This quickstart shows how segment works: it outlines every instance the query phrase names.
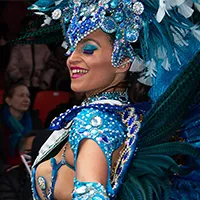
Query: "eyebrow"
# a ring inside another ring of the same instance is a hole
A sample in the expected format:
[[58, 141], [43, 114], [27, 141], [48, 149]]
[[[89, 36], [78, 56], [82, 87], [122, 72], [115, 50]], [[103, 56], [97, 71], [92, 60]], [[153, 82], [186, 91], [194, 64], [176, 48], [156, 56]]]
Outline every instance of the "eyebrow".
[[82, 39], [80, 42], [80, 44], [83, 44], [89, 41], [93, 41], [94, 42], [101, 47], [100, 43], [96, 40], [91, 38], [84, 38], [86, 39]]

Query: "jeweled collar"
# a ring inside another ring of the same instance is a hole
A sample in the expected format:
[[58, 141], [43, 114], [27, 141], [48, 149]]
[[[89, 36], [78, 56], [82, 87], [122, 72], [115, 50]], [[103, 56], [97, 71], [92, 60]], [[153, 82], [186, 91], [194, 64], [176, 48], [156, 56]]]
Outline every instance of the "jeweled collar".
[[97, 94], [96, 94], [85, 99], [82, 103], [82, 105], [86, 105], [92, 103], [96, 101], [107, 100], [117, 100], [124, 104], [125, 104], [129, 103], [129, 99], [127, 91], [121, 92], [123, 91], [113, 91], [111, 92], [105, 92]]

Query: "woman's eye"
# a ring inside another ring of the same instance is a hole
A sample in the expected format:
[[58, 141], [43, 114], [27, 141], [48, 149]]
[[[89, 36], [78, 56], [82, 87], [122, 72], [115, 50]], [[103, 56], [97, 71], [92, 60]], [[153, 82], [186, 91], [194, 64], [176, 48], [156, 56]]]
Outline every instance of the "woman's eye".
[[98, 49], [98, 47], [94, 45], [90, 44], [86, 44], [82, 49], [82, 52], [88, 54], [93, 54], [94, 51]]

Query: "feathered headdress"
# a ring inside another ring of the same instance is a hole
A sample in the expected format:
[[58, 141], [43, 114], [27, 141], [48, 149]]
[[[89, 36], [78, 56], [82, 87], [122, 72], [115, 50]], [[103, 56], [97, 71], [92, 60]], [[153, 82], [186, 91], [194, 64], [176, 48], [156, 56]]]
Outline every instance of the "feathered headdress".
[[[104, 32], [115, 35], [115, 39], [113, 47], [112, 60], [112, 64], [116, 67], [122, 64], [125, 57], [128, 57], [132, 63], [131, 71], [143, 71], [142, 75], [138, 80], [142, 83], [153, 86], [151, 90], [151, 97], [154, 101], [165, 91], [167, 87], [187, 64], [198, 50], [200, 50], [200, 31], [199, 26], [193, 24], [191, 18], [195, 10], [200, 12], [200, 1], [198, 0], [116, 0], [68, 0], [39, 0], [28, 8], [44, 18], [41, 29], [33, 33], [28, 33], [19, 39], [19, 41], [28, 36], [42, 36], [44, 42], [47, 42], [49, 38], [54, 42], [56, 40], [62, 40], [61, 33], [64, 36], [63, 45], [67, 50], [67, 54], [71, 53], [81, 39], [96, 29], [101, 28]], [[55, 35], [52, 34], [54, 31]]]

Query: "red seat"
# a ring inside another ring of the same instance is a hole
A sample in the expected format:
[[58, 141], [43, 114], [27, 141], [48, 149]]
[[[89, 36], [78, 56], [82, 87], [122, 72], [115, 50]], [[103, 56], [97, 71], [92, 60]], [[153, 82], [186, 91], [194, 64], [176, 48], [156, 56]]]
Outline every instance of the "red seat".
[[0, 104], [3, 104], [3, 100], [4, 90], [2, 89], [0, 89]]
[[70, 92], [58, 91], [41, 91], [37, 93], [34, 103], [33, 108], [35, 110], [39, 110], [39, 116], [42, 121], [43, 125], [44, 125], [46, 119], [48, 114], [52, 109], [56, 108], [56, 106], [63, 103], [67, 104], [69, 102], [70, 96]]

